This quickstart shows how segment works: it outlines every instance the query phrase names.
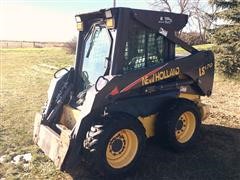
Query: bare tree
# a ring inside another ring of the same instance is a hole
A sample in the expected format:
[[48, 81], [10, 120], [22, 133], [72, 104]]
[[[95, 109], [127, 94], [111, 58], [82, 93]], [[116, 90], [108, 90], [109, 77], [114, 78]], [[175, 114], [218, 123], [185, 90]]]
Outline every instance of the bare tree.
[[213, 6], [208, 6], [208, 8], [204, 7], [203, 8], [200, 4], [200, 0], [198, 0], [193, 8], [193, 13], [192, 17], [197, 21], [199, 29], [199, 32], [203, 41], [206, 41], [207, 37], [207, 33], [209, 29], [210, 29], [213, 24], [215, 20], [214, 16], [211, 14], [213, 14], [217, 13], [219, 9]]
[[173, 12], [182, 13], [180, 14], [184, 13], [188, 13], [191, 9], [191, 7], [193, 0], [178, 0], [174, 1], [168, 0], [149, 0], [149, 2], [151, 6], [163, 11]]
[[66, 43], [65, 43], [64, 47], [66, 48], [67, 52], [67, 53], [71, 54], [75, 54], [77, 41], [77, 37], [75, 35], [71, 40]]
[[[189, 17], [188, 28], [189, 26], [191, 32], [194, 25], [198, 27], [195, 29], [197, 29], [203, 41], [206, 41], [206, 29], [210, 28], [210, 27], [212, 23], [211, 17], [207, 15], [206, 8], [207, 10], [206, 5], [208, 4], [204, 4], [200, 3], [200, 0], [174, 0], [176, 1], [170, 0], [148, 0], [152, 8], [163, 11], [172, 12], [183, 14], [187, 14]], [[181, 33], [180, 31], [179, 36]]]
[[161, 1], [157, 0], [153, 0], [153, 2], [150, 2], [150, 5], [153, 7], [161, 7], [159, 10], [170, 12], [172, 12], [172, 9], [168, 1], [169, 0], [159, 0]]

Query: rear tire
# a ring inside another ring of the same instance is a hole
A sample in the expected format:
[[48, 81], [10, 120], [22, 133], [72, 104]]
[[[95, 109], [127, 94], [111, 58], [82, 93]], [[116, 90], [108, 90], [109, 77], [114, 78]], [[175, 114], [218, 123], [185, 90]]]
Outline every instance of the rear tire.
[[104, 120], [105, 122], [99, 125], [95, 125], [91, 127], [90, 131], [87, 132], [86, 137], [84, 141], [84, 146], [88, 152], [86, 161], [90, 161], [90, 164], [101, 174], [108, 176], [109, 175], [121, 175], [126, 173], [136, 168], [139, 161], [145, 145], [146, 138], [145, 134], [145, 130], [141, 123], [136, 119], [130, 116], [120, 114], [116, 118], [112, 117], [108, 119]]
[[175, 151], [183, 151], [187, 149], [191, 146], [195, 144], [199, 136], [199, 134], [201, 123], [201, 116], [199, 110], [199, 109], [195, 103], [191, 101], [182, 99], [173, 103], [163, 116], [162, 116], [161, 112], [160, 114], [156, 125], [157, 135], [159, 140]]

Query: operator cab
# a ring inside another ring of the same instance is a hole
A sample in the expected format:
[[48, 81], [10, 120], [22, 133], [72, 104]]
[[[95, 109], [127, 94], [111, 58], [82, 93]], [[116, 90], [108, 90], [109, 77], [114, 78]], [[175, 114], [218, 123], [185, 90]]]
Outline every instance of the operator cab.
[[[162, 12], [161, 13], [152, 11], [131, 9], [127, 8], [113, 8], [105, 10], [101, 10], [98, 12], [76, 15], [77, 26], [79, 31], [79, 35], [76, 62], [75, 66], [77, 77], [76, 75], [76, 80], [78, 83], [77, 92], [80, 92], [89, 88], [96, 84], [98, 79], [102, 77], [128, 74], [129, 73], [138, 74], [175, 59], [175, 42], [170, 39], [174, 37], [175, 32], [184, 27], [187, 21], [187, 16], [172, 13]], [[198, 50], [188, 47], [192, 52]]]

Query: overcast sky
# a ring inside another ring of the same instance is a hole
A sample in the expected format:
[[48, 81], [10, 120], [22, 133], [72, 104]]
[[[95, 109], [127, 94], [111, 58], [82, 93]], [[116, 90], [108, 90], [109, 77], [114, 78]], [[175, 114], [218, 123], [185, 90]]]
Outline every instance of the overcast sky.
[[[112, 7], [114, 1], [110, 0], [43, 0], [0, 0], [0, 40], [18, 40], [41, 41], [67, 41], [76, 35], [75, 14], [92, 11], [99, 10], [99, 9]], [[148, 9], [150, 8], [146, 0], [117, 0], [117, 6], [126, 7], [130, 7]]]

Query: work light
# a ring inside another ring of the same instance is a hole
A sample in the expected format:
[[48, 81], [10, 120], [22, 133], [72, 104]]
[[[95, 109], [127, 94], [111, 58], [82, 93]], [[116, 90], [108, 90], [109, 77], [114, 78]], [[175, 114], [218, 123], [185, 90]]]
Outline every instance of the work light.
[[113, 29], [115, 26], [115, 22], [114, 18], [110, 18], [106, 20], [106, 25], [108, 29]]
[[112, 16], [111, 10], [106, 10], [105, 13], [106, 18], [111, 18]]
[[75, 16], [75, 19], [77, 23], [81, 22], [81, 20], [80, 16]]
[[83, 22], [81, 20], [80, 16], [75, 16], [75, 18], [77, 25], [77, 30], [79, 31], [83, 31]]

